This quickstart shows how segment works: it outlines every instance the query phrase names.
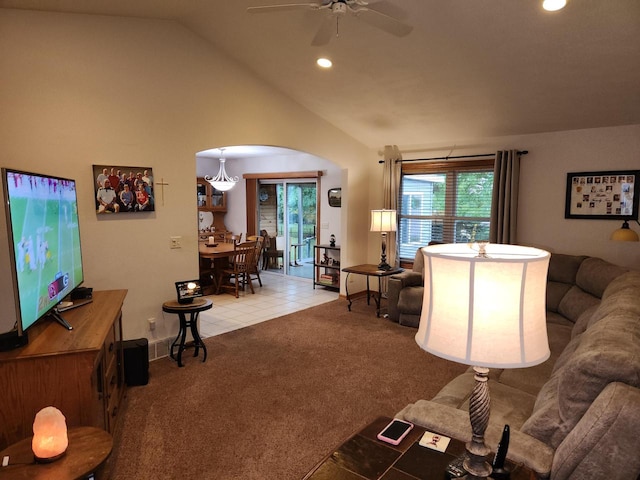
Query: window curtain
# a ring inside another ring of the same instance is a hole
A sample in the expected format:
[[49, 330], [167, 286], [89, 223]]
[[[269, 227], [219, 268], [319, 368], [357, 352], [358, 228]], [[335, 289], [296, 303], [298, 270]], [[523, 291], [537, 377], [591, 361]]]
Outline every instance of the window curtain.
[[[398, 147], [395, 145], [386, 145], [384, 149], [383, 192], [383, 208], [398, 211], [398, 206], [401, 176], [401, 163], [402, 157]], [[387, 244], [387, 261], [390, 265], [395, 267], [399, 266], [398, 242], [396, 240], [396, 235], [389, 234]]]
[[489, 241], [493, 243], [510, 244], [516, 244], [518, 197], [519, 187], [520, 153], [516, 150], [496, 151], [494, 170], [494, 182], [491, 215], [490, 234]]

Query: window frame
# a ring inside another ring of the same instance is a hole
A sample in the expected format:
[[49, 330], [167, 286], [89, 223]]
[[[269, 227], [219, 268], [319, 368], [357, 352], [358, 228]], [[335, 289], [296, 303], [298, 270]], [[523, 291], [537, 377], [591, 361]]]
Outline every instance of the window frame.
[[[450, 243], [455, 241], [455, 223], [460, 220], [471, 221], [491, 222], [490, 217], [460, 217], [455, 215], [457, 200], [456, 174], [463, 172], [494, 172], [495, 158], [488, 159], [476, 159], [468, 160], [409, 162], [402, 164], [401, 179], [398, 202], [398, 229], [397, 242], [403, 235], [402, 228], [403, 220], [407, 219], [428, 220], [437, 220], [443, 222], [443, 241]], [[403, 188], [404, 176], [415, 174], [446, 174], [446, 191], [452, 193], [445, 195], [445, 215], [411, 215], [403, 214], [403, 198], [405, 194]], [[412, 262], [413, 258], [401, 257], [401, 262]]]

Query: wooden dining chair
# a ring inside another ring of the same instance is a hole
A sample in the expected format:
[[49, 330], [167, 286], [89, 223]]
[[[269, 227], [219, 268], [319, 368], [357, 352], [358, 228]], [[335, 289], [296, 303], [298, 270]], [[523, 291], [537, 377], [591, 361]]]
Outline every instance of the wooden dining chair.
[[234, 243], [239, 244], [242, 240], [242, 233], [238, 234], [234, 234], [233, 232], [225, 232], [224, 237], [224, 242], [227, 243]]
[[272, 268], [274, 264], [276, 268], [281, 268], [278, 260], [281, 258], [284, 266], [284, 245], [277, 245], [282, 242], [279, 241], [281, 238], [283, 242], [285, 237], [267, 237], [268, 241], [268, 244], [265, 244], [265, 248], [264, 255], [266, 259], [266, 268]]
[[221, 273], [221, 278], [217, 285], [216, 294], [220, 293], [221, 288], [233, 294], [238, 298], [240, 289], [244, 289], [244, 285], [248, 284], [253, 295], [255, 293], [249, 272], [254, 261], [255, 255], [255, 242], [244, 242], [235, 245], [233, 254], [230, 258], [230, 263], [229, 267], [223, 269]]
[[250, 268], [249, 276], [256, 276], [250, 278], [258, 280], [259, 286], [262, 287], [262, 284], [260, 276], [261, 262], [261, 257], [263, 250], [264, 236], [253, 236], [247, 237], [247, 241], [255, 241], [254, 261]]

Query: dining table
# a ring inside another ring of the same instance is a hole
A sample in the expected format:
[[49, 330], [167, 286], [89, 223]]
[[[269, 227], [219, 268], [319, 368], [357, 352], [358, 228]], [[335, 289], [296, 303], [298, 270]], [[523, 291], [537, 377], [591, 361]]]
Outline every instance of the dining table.
[[204, 242], [199, 242], [199, 254], [201, 258], [217, 259], [218, 258], [227, 258], [232, 256], [235, 248], [234, 243], [230, 242], [223, 242], [212, 244], [208, 244]]
[[[207, 294], [211, 294], [216, 293], [218, 283], [221, 281], [221, 272], [229, 265], [229, 258], [234, 255], [235, 247], [234, 243], [230, 242], [223, 242], [212, 244], [208, 244], [204, 242], [199, 242], [200, 272], [201, 281], [203, 284], [203, 288]], [[211, 279], [211, 284], [206, 280]]]

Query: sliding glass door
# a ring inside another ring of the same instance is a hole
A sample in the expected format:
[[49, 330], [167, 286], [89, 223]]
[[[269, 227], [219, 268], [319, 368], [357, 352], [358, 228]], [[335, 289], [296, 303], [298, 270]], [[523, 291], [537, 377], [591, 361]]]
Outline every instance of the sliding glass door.
[[259, 184], [259, 230], [266, 230], [275, 243], [276, 251], [282, 253], [282, 261], [278, 257], [275, 262], [270, 262], [268, 266], [269, 270], [304, 278], [313, 278], [313, 258], [316, 239], [317, 209], [317, 184], [315, 180], [261, 180]]

